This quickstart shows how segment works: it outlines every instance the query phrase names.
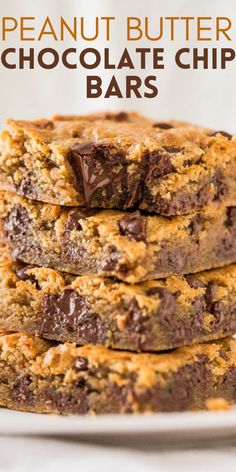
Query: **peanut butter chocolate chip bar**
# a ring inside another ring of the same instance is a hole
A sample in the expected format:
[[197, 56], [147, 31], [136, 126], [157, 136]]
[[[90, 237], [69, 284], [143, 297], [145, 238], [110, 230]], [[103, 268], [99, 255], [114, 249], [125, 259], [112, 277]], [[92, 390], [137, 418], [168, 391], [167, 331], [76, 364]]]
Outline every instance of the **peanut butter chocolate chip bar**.
[[84, 276], [76, 277], [50, 269], [24, 265], [2, 256], [6, 253], [4, 249], [1, 253], [0, 282], [0, 329], [17, 332], [24, 332], [45, 338], [65, 342], [74, 342], [80, 345], [89, 344], [102, 344], [110, 348], [134, 351], [159, 351], [193, 343], [217, 339], [229, 335], [236, 333], [236, 265], [187, 276], [173, 276], [164, 280], [148, 282], [132, 286], [110, 279], [93, 276]]
[[24, 334], [7, 334], [3, 332], [0, 336], [0, 406], [20, 410], [42, 413], [79, 414], [142, 413], [194, 410], [204, 409], [209, 402], [219, 398], [231, 404], [236, 401], [236, 341], [229, 338], [219, 342], [185, 347], [165, 354], [134, 354], [109, 350], [101, 346], [91, 346], [77, 347], [73, 344], [55, 344]]
[[198, 212], [173, 218], [143, 215], [138, 211], [132, 213], [109, 210], [98, 211], [88, 210], [84, 211], [80, 208], [69, 208], [32, 201], [8, 192], [0, 192], [0, 214], [5, 233], [14, 252], [14, 257], [27, 263], [53, 268], [74, 274], [112, 276], [131, 284], [150, 279], [158, 279], [174, 274], [193, 273], [229, 264], [236, 261], [236, 207], [228, 207], [215, 203]]
[[66, 117], [56, 116], [52, 120], [20, 121], [9, 120], [10, 131], [2, 132], [0, 158], [0, 189], [12, 191], [29, 198], [45, 202], [69, 206], [79, 206], [126, 210], [131, 209], [140, 209], [166, 216], [182, 215], [201, 208], [213, 201], [223, 201], [229, 205], [236, 204], [236, 139], [224, 131], [215, 131], [180, 122], [154, 122], [134, 113], [117, 113], [105, 113], [82, 117], [70, 116]]

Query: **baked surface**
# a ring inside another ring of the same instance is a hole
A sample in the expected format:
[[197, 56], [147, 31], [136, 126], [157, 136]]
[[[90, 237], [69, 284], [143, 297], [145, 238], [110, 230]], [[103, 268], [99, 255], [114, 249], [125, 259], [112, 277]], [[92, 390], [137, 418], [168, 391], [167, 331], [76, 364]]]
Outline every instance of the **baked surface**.
[[41, 201], [68, 206], [81, 206], [103, 208], [114, 208], [123, 210], [140, 208], [150, 212], [167, 216], [182, 215], [203, 207], [213, 201], [224, 201], [230, 205], [236, 203], [236, 139], [227, 133], [214, 131], [189, 124], [175, 121], [164, 122], [155, 122], [135, 113], [104, 113], [85, 116], [57, 116], [50, 120], [24, 121], [8, 120], [10, 131], [2, 132], [0, 158], [0, 189], [13, 191], [24, 196]]
[[236, 265], [187, 276], [173, 276], [164, 280], [147, 282], [133, 286], [111, 279], [94, 276], [74, 276], [51, 269], [30, 266], [11, 261], [5, 249], [0, 250], [0, 329], [16, 332], [24, 332], [48, 339], [66, 342], [74, 342], [79, 345], [92, 344], [100, 344], [110, 348], [134, 351], [160, 351], [184, 345], [211, 340], [234, 334], [236, 330]]
[[226, 265], [236, 261], [236, 207], [226, 207], [222, 204], [213, 203], [202, 210], [188, 215], [172, 218], [143, 215], [139, 212], [130, 213], [111, 210], [97, 211], [69, 208], [32, 201], [8, 192], [0, 192], [0, 211], [6, 235], [14, 252], [15, 257], [27, 263], [48, 267], [80, 275], [94, 275], [111, 276], [132, 284], [149, 279], [159, 279], [170, 275], [192, 273]]
[[161, 354], [134, 354], [109, 350], [101, 346], [91, 346], [77, 347], [73, 344], [55, 344], [24, 334], [7, 334], [3, 332], [0, 336], [0, 406], [12, 409], [44, 413], [78, 414], [127, 413], [146, 413], [150, 412], [196, 410], [203, 409], [215, 399], [220, 398], [228, 403], [234, 403], [236, 398], [236, 341], [228, 338], [217, 343], [196, 345]]

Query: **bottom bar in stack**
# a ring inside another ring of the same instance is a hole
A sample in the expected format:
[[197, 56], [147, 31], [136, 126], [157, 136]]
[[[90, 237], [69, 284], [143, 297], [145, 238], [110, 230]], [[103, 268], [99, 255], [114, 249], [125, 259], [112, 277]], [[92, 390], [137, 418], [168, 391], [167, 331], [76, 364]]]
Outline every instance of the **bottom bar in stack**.
[[204, 409], [209, 401], [220, 398], [230, 404], [236, 401], [236, 341], [228, 337], [218, 342], [195, 345], [160, 354], [136, 354], [109, 350], [101, 346], [90, 346], [78, 347], [74, 344], [57, 344], [24, 334], [9, 334], [0, 332], [0, 405], [12, 409], [44, 413], [77, 414], [126, 413], [142, 413], [166, 411], [179, 411]]

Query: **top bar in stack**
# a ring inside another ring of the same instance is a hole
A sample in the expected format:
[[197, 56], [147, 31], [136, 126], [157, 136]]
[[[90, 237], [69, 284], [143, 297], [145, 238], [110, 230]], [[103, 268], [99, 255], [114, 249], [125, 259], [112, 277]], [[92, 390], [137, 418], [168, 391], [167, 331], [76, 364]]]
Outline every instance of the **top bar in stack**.
[[236, 195], [236, 139], [224, 131], [215, 132], [199, 127], [174, 121], [162, 123], [153, 122], [135, 113], [122, 112], [81, 116], [57, 116], [50, 120], [24, 121], [9, 120], [10, 131], [2, 132], [0, 164], [0, 189], [9, 190], [26, 197], [44, 202], [68, 206], [81, 206], [124, 210], [137, 208], [165, 216], [183, 215], [204, 207], [210, 202], [219, 200], [231, 205]]

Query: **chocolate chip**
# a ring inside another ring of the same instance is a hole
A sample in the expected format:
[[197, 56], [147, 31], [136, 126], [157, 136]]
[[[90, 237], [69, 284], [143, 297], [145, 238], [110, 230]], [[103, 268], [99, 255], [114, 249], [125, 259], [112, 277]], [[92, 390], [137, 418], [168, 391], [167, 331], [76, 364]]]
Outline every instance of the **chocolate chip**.
[[141, 309], [138, 304], [136, 299], [134, 297], [129, 303], [127, 307], [127, 319], [126, 326], [133, 332], [141, 334], [144, 330], [143, 323], [145, 319], [145, 318]]
[[213, 281], [209, 281], [206, 290], [205, 294], [206, 308], [208, 312], [214, 315], [214, 319], [212, 322], [212, 329], [217, 329], [224, 323], [225, 319], [225, 307], [223, 302], [221, 301], [214, 301], [214, 299], [217, 289], [218, 285], [216, 281], [212, 280]]
[[[64, 415], [79, 414], [87, 414], [89, 410], [89, 395], [87, 389], [82, 386], [82, 379], [79, 379], [79, 381], [77, 380], [72, 384], [62, 389], [56, 387], [55, 384], [48, 382], [46, 387], [40, 389], [40, 396], [38, 401], [42, 405], [47, 405], [51, 411], [60, 413]], [[47, 407], [45, 412], [48, 412]]]
[[211, 281], [209, 281], [207, 285], [205, 297], [207, 305], [207, 307], [210, 307], [212, 303], [217, 290], [218, 284], [213, 280]]
[[184, 248], [177, 248], [169, 247], [168, 243], [163, 243], [161, 249], [159, 253], [159, 258], [157, 259], [156, 266], [156, 267], [158, 271], [161, 266], [162, 268], [162, 272], [167, 273], [171, 272], [176, 273], [181, 273], [186, 263], [188, 257], [186, 253]]
[[30, 376], [28, 375], [24, 375], [19, 373], [14, 382], [12, 383], [10, 392], [12, 399], [18, 402], [16, 403], [20, 405], [25, 404], [32, 405], [34, 402], [35, 397], [34, 396], [34, 391], [32, 388], [32, 380]]
[[109, 249], [110, 253], [106, 259], [101, 263], [100, 270], [102, 271], [113, 272], [119, 272], [124, 276], [129, 272], [130, 268], [128, 264], [122, 263], [118, 260], [120, 259], [120, 254], [115, 246], [111, 245]]
[[98, 197], [99, 191], [101, 202], [104, 198], [104, 192], [106, 192], [106, 198], [112, 198], [114, 193], [117, 195], [120, 189], [121, 198], [124, 198], [123, 191], [124, 189], [124, 193], [127, 186], [127, 164], [124, 155], [120, 152], [110, 143], [102, 143], [86, 142], [88, 143], [77, 144], [79, 143], [73, 145], [68, 155], [68, 159], [75, 174], [80, 191], [84, 194], [86, 205], [91, 205], [93, 199]]
[[57, 335], [62, 336], [63, 331], [66, 338], [68, 332], [75, 333], [77, 338], [84, 343], [101, 343], [104, 337], [105, 329], [102, 321], [98, 315], [94, 313], [92, 313], [84, 297], [78, 294], [77, 292], [67, 288], [61, 295], [54, 295], [44, 294], [42, 300], [42, 307], [44, 315], [42, 322], [41, 333], [43, 335], [57, 334]]
[[161, 301], [158, 311], [158, 316], [159, 314], [161, 324], [165, 326], [170, 327], [173, 322], [173, 316], [176, 315], [176, 301], [177, 297], [179, 294], [179, 292], [175, 294], [172, 293], [168, 290], [164, 288], [160, 287], [153, 287], [147, 291], [147, 295], [154, 294], [154, 288], [155, 290], [155, 294], [159, 294], [158, 295]]
[[70, 210], [68, 213], [67, 221], [65, 227], [65, 231], [70, 231], [75, 230], [80, 231], [82, 228], [79, 222], [80, 219], [85, 219], [96, 214], [97, 211], [95, 209], [79, 208], [75, 208], [77, 209]]
[[116, 114], [109, 114], [109, 113], [105, 115], [105, 118], [109, 120], [113, 120], [118, 122], [127, 121], [129, 117], [128, 114], [129, 113], [124, 112], [120, 112]]
[[193, 240], [197, 243], [199, 243], [199, 234], [204, 228], [205, 224], [205, 220], [202, 216], [197, 214], [197, 215], [193, 217], [189, 225], [190, 234]]
[[37, 199], [37, 193], [35, 192], [35, 188], [30, 178], [30, 173], [29, 176], [21, 181], [20, 185], [15, 185], [16, 188], [18, 192], [19, 193], [29, 198], [35, 199], [36, 197]]
[[123, 216], [119, 222], [119, 226], [121, 234], [127, 236], [132, 239], [134, 239], [137, 241], [146, 241], [146, 222], [144, 218], [143, 218], [138, 210], [136, 212], [128, 214], [124, 216]]
[[80, 371], [81, 370], [88, 370], [88, 360], [85, 358], [81, 356], [79, 356], [76, 358], [75, 365], [76, 369]]
[[213, 137], [218, 135], [216, 134], [220, 134], [222, 135], [228, 139], [231, 140], [233, 136], [230, 134], [224, 131], [216, 131], [212, 133], [208, 136]]
[[123, 301], [123, 309], [126, 313], [126, 328], [129, 333], [130, 345], [132, 345], [132, 349], [138, 351], [148, 350], [153, 343], [152, 335], [150, 331], [150, 326], [148, 322], [149, 321], [147, 316], [143, 310], [139, 305], [136, 299], [133, 298], [127, 302]]
[[229, 358], [223, 349], [220, 349], [219, 352], [220, 356], [225, 360], [228, 361], [229, 359]]
[[165, 151], [167, 151], [169, 153], [178, 153], [182, 151], [182, 149], [178, 147], [174, 146], [164, 146]]
[[128, 119], [128, 114], [125, 112], [120, 112], [115, 115], [115, 120], [119, 122], [123, 121], [127, 121]]
[[35, 122], [35, 126], [40, 129], [50, 129], [50, 130], [54, 129], [54, 123], [50, 120], [38, 120], [40, 121]]
[[227, 218], [226, 216], [225, 226], [231, 228], [235, 226], [236, 224], [236, 207], [228, 207], [227, 210], [227, 214], [226, 212]]
[[24, 281], [28, 280], [34, 284], [35, 284], [36, 288], [39, 289], [40, 289], [40, 287], [35, 275], [31, 273], [28, 274], [27, 271], [35, 267], [32, 265], [24, 265], [16, 269], [16, 273], [19, 279]]
[[228, 187], [225, 181], [225, 179], [220, 171], [217, 171], [214, 176], [212, 180], [212, 182], [216, 189], [215, 196], [214, 200], [215, 199], [220, 200], [220, 201], [224, 199], [228, 192]]
[[191, 274], [187, 274], [186, 276], [185, 274], [185, 279], [186, 279], [191, 288], [205, 288], [205, 284], [195, 276]]
[[163, 122], [157, 122], [152, 125], [154, 128], [158, 128], [166, 130], [169, 129], [174, 128], [174, 126], [169, 123]]
[[209, 308], [209, 312], [214, 315], [214, 319], [211, 324], [211, 330], [218, 329], [224, 324], [225, 320], [225, 307], [223, 302], [219, 301], [214, 301]]
[[41, 257], [42, 253], [41, 249], [37, 244], [32, 233], [32, 229], [31, 222], [26, 208], [19, 204], [17, 204], [8, 212], [7, 216], [3, 219], [3, 224], [6, 235], [11, 244], [16, 258], [27, 255], [27, 256], [35, 259]]

